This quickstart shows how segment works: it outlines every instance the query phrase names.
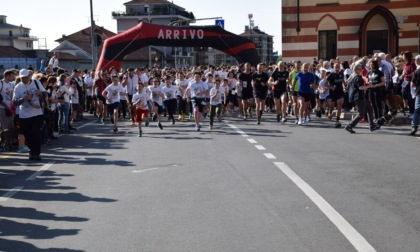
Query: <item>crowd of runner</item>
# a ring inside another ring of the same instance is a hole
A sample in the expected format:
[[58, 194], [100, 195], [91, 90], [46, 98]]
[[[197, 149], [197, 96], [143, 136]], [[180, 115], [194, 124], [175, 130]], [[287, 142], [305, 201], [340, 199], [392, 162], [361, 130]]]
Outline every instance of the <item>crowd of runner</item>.
[[338, 58], [327, 61], [323, 60], [303, 63], [299, 61], [270, 64], [261, 63], [254, 67], [247, 63], [235, 66], [199, 66], [187, 68], [160, 68], [156, 65], [152, 68], [104, 69], [99, 72], [75, 69], [70, 73], [58, 67], [51, 65], [38, 72], [32, 68], [17, 70], [6, 70], [0, 84], [0, 119], [2, 134], [2, 147], [6, 150], [10, 149], [13, 131], [17, 136], [17, 152], [30, 152], [30, 159], [40, 160], [41, 144], [50, 144], [52, 140], [57, 138], [54, 134], [71, 134], [76, 128], [72, 126], [74, 122], [85, 119], [84, 115], [90, 114], [96, 117], [97, 122], [103, 124], [111, 123], [113, 132], [118, 132], [118, 120], [127, 120], [138, 127], [138, 137], [144, 136], [142, 127], [154, 122], [162, 130], [164, 126], [163, 118], [167, 117], [170, 124], [193, 120], [195, 130], [200, 132], [203, 120], [209, 120], [209, 130], [213, 129], [215, 120], [222, 121], [224, 116], [237, 117], [242, 120], [252, 120], [259, 125], [264, 119], [264, 113], [275, 113], [277, 123], [289, 123], [305, 126], [309, 124], [313, 116], [326, 118], [332, 122], [332, 127], [342, 128], [341, 117], [342, 112], [354, 111], [359, 113], [344, 129], [351, 133], [355, 133], [354, 128], [362, 119], [369, 123], [370, 131], [375, 131], [400, 112], [413, 120], [410, 135], [416, 135], [420, 108], [419, 88], [420, 78], [420, 55], [414, 59], [411, 52], [404, 52], [394, 58], [383, 53], [376, 54], [372, 57], [355, 58], [343, 61]]

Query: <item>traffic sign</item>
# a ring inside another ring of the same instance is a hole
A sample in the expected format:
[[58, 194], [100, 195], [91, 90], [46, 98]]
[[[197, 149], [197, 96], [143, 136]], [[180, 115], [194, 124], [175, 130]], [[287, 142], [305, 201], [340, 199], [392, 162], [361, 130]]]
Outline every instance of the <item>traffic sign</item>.
[[218, 19], [220, 20], [215, 20], [215, 24], [219, 26], [224, 29], [224, 20], [222, 19]]

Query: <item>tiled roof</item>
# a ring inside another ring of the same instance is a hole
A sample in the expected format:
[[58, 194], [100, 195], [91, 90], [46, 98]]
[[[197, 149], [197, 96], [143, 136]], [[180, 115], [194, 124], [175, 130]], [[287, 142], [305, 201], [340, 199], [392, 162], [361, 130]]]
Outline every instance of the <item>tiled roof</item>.
[[0, 46], [0, 58], [24, 58], [26, 57], [31, 58], [35, 58], [32, 54], [33, 51], [32, 50], [27, 52], [23, 51], [11, 46]]

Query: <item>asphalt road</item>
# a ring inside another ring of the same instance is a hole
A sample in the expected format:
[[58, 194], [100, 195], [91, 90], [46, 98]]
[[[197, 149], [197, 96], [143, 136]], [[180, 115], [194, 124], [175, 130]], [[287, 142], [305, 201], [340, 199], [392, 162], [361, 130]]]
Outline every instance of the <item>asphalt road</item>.
[[316, 119], [307, 127], [294, 125], [290, 121], [284, 125], [276, 123], [273, 114], [263, 115], [262, 125], [227, 117], [225, 122], [216, 122], [213, 130], [208, 130], [206, 121], [201, 132], [195, 132], [193, 122], [178, 122], [173, 126], [164, 120], [162, 131], [154, 123], [144, 130], [143, 138], [137, 138], [137, 129], [126, 121], [121, 123], [119, 133], [113, 133], [111, 125], [99, 125], [87, 120], [75, 135], [66, 135], [43, 149], [43, 162], [30, 162], [25, 154], [1, 153], [0, 162], [0, 251], [393, 251], [420, 251], [420, 211], [419, 138], [408, 137], [409, 127], [386, 127], [371, 134], [366, 125], [356, 128], [357, 134], [352, 135], [341, 129], [333, 129], [333, 123], [324, 119]]

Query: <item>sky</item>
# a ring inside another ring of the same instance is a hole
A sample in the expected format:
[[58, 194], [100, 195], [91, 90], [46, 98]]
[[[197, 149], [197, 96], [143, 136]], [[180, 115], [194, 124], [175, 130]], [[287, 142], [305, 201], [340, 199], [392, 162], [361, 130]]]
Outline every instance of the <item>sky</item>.
[[[40, 1], [14, 0], [7, 4], [3, 4], [0, 11], [0, 15], [6, 15], [8, 24], [21, 25], [31, 29], [30, 35], [46, 39], [48, 50], [55, 48], [58, 44], [54, 40], [61, 38], [63, 34], [68, 35], [76, 32], [90, 26], [90, 0], [44, 0]], [[193, 12], [196, 18], [205, 18], [222, 17], [225, 21], [225, 29], [230, 32], [237, 34], [241, 34], [249, 23], [248, 14], [253, 14], [254, 25], [267, 34], [274, 36], [274, 51], [281, 51], [281, 1], [265, 0], [253, 1], [231, 0], [215, 0], [209, 1], [187, 0], [170, 0], [175, 4], [184, 8], [189, 12]], [[96, 24], [116, 33], [116, 20], [112, 18], [111, 11], [125, 11], [124, 3], [129, 2], [129, 0], [93, 0], [93, 7], [94, 17]], [[215, 25], [215, 20], [207, 20], [205, 21], [197, 21], [194, 25]], [[34, 49], [38, 49], [37, 42]], [[19, 8], [19, 6], [25, 6], [25, 8]]]

